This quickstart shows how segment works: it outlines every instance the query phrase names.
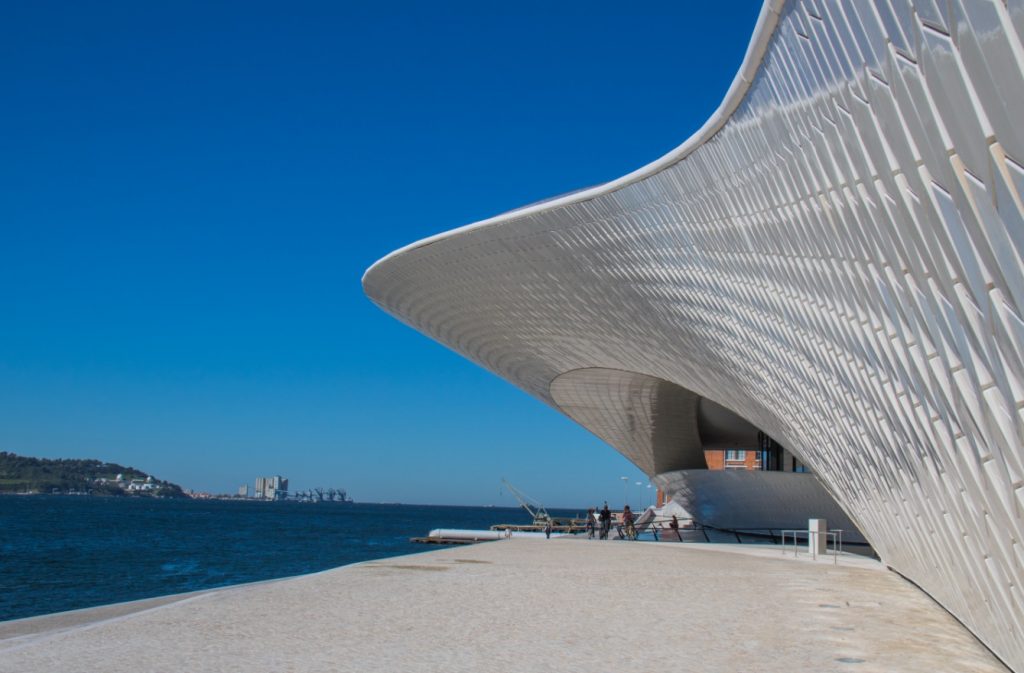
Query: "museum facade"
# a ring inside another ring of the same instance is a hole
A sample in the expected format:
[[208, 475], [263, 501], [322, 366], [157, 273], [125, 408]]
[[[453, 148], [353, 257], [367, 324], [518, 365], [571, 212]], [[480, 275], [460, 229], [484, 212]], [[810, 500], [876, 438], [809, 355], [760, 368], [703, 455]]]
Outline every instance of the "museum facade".
[[[653, 163], [610, 183], [520, 209], [409, 245], [378, 261], [363, 277], [365, 292], [384, 310], [568, 415], [616, 448], [671, 494], [691, 503], [704, 496], [726, 501], [759, 491], [773, 500], [825, 499], [853, 523], [887, 565], [922, 587], [1016, 671], [1024, 671], [1024, 233], [1024, 4], [1001, 0], [767, 1], [742, 66], [718, 112], [685, 144]], [[709, 445], [744, 447], [729, 413], [784, 450], [778, 468], [748, 482], [714, 483], [702, 454]], [[787, 457], [808, 471], [786, 470]]]

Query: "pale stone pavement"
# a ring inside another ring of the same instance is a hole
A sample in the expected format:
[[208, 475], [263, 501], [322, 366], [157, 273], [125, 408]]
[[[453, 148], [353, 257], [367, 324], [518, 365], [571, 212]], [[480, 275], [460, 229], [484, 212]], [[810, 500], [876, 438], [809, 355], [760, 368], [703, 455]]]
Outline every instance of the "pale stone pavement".
[[943, 671], [1002, 672], [1007, 671], [961, 625], [914, 586], [870, 560], [844, 557], [837, 568], [831, 562], [783, 559], [777, 546], [759, 549], [746, 545], [662, 544], [572, 539], [532, 540], [508, 540], [364, 563], [300, 577], [162, 599], [0, 623], [0, 669], [3, 673], [62, 672], [138, 672], [275, 671], [502, 673], [675, 671], [700, 673], [828, 671], [859, 673]]

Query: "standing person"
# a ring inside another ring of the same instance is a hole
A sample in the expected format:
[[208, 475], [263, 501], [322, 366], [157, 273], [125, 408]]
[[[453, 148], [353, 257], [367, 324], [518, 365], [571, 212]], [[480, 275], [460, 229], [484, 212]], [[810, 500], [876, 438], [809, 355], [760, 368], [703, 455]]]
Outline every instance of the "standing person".
[[600, 525], [600, 539], [604, 540], [608, 538], [608, 534], [610, 529], [612, 515], [607, 503], [606, 501], [599, 515]]
[[595, 535], [595, 529], [596, 525], [595, 516], [595, 508], [589, 508], [587, 515], [586, 523], [585, 525], [588, 539], [593, 539]]
[[634, 519], [634, 515], [627, 503], [624, 507], [622, 517], [622, 524], [623, 528], [622, 537], [624, 539], [635, 539], [636, 537], [635, 529], [633, 525]]
[[682, 542], [681, 535], [679, 529], [679, 522], [677, 516], [673, 513], [672, 518], [670, 524], [670, 528], [676, 535], [680, 542]]
[[547, 539], [551, 539], [550, 538], [552, 530], [552, 524], [551, 519], [548, 519], [545, 524], [544, 531]]

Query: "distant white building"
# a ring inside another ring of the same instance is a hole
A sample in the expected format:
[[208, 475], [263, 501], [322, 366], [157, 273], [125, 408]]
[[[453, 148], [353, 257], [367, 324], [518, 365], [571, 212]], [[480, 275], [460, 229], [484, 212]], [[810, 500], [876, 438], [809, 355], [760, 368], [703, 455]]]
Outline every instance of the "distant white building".
[[144, 479], [133, 479], [128, 483], [126, 487], [128, 491], [147, 491], [155, 489], [157, 485], [154, 482], [152, 476], [148, 476]]
[[239, 487], [237, 493], [238, 496], [247, 498], [249, 496], [249, 492], [248, 485], [244, 484]]
[[278, 475], [268, 477], [257, 477], [255, 481], [255, 488], [254, 497], [260, 499], [276, 500], [286, 498], [288, 489], [288, 480]]

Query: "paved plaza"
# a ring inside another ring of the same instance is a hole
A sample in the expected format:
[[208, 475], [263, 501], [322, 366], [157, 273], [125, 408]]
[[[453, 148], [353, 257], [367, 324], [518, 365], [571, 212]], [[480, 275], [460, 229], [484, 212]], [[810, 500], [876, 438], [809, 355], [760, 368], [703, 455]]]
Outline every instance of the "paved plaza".
[[778, 547], [605, 541], [516, 539], [374, 561], [300, 577], [4, 623], [0, 624], [0, 671], [14, 673], [45, 671], [162, 671], [276, 671], [501, 673], [674, 671], [713, 672], [754, 671], [844, 671], [857, 672], [940, 671], [1005, 672], [1005, 668], [943, 609], [910, 583], [868, 558], [843, 556], [838, 561], [783, 558]]

